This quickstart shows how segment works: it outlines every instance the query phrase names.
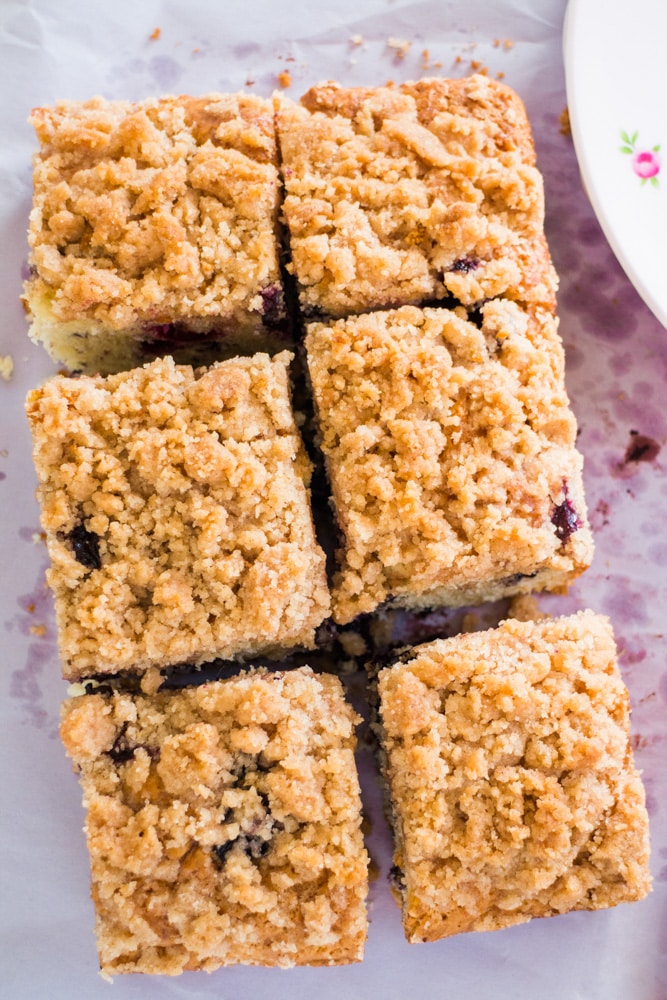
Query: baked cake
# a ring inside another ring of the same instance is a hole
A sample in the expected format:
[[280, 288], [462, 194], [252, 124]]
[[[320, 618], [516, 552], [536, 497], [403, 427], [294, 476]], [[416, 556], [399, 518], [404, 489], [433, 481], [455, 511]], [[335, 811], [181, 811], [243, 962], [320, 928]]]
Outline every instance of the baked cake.
[[628, 694], [620, 675], [612, 630], [607, 619], [588, 611], [570, 617], [536, 622], [505, 621], [495, 630], [461, 635], [409, 649], [379, 675], [379, 730], [395, 835], [393, 886], [401, 902], [405, 934], [409, 942], [431, 941], [460, 932], [498, 929], [531, 919], [580, 909], [593, 910], [640, 899], [650, 890], [648, 823], [643, 786], [634, 765], [629, 736]]
[[175, 365], [172, 358], [158, 359], [142, 368], [109, 376], [56, 377], [30, 393], [26, 407], [33, 434], [41, 516], [52, 564], [46, 577], [55, 595], [60, 654], [67, 679], [129, 671], [136, 673], [180, 663], [198, 664], [217, 657], [251, 656], [297, 646], [313, 647], [316, 628], [330, 612], [324, 555], [316, 543], [307, 487], [310, 469], [292, 414], [288, 381], [289, 352], [271, 358], [265, 354], [221, 362], [206, 370]]
[[210, 94], [203, 97], [179, 96], [133, 103], [96, 98], [85, 102], [65, 101], [32, 111], [31, 119], [41, 146], [33, 161], [34, 197], [29, 229], [31, 276], [25, 286], [25, 300], [31, 319], [30, 336], [70, 370], [107, 373], [132, 368], [165, 352], [199, 364], [240, 353], [275, 352], [286, 345], [286, 318], [279, 264], [279, 183], [272, 103], [250, 94]]
[[312, 88], [297, 104], [282, 96], [278, 101], [277, 125], [285, 192], [283, 209], [302, 310], [306, 316], [340, 317], [369, 310], [453, 298], [470, 308], [483, 299], [501, 296], [553, 306], [556, 281], [543, 232], [543, 183], [536, 166], [532, 135], [522, 102], [511, 89], [480, 74], [457, 80], [434, 78], [387, 87], [347, 88], [332, 82]]
[[112, 690], [108, 684], [65, 703], [60, 735], [79, 775], [83, 790], [100, 963], [103, 974], [134, 972], [167, 974], [237, 964], [278, 966], [342, 964], [361, 960], [366, 936], [367, 856], [363, 845], [359, 786], [354, 760], [354, 725], [358, 718], [345, 702], [339, 679], [303, 668], [288, 673], [253, 670], [229, 680], [149, 696]]
[[413, 608], [474, 604], [532, 590], [561, 590], [589, 565], [593, 549], [582, 486], [582, 459], [575, 447], [576, 426], [563, 381], [563, 352], [555, 318], [548, 309], [523, 308], [515, 301], [497, 299], [480, 306], [475, 323], [464, 309], [406, 307], [307, 325], [306, 349], [318, 423], [340, 534], [332, 596], [334, 620], [343, 624], [386, 603]]

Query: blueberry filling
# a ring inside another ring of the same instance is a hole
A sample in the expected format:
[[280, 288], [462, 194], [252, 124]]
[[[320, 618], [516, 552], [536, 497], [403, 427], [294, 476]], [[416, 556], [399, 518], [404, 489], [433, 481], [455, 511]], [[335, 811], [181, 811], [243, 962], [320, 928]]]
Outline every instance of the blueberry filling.
[[504, 586], [512, 586], [523, 580], [535, 578], [539, 571], [537, 570], [530, 573], [517, 573], [503, 579], [501, 582]]
[[392, 865], [389, 872], [389, 884], [392, 889], [402, 895], [407, 889], [403, 870], [398, 865]]
[[477, 259], [464, 257], [455, 261], [453, 265], [449, 269], [450, 271], [465, 274], [475, 270], [479, 267], [481, 262]]
[[75, 526], [69, 534], [69, 538], [73, 548], [75, 557], [85, 568], [99, 570], [101, 567], [101, 559], [99, 549], [99, 536], [94, 533], [87, 530], [82, 522]]
[[558, 539], [562, 542], [566, 542], [572, 534], [582, 527], [583, 523], [579, 517], [574, 506], [568, 496], [567, 482], [563, 481], [563, 490], [564, 498], [561, 504], [555, 505], [551, 517], [551, 521], [555, 528], [555, 532]]
[[277, 285], [271, 285], [261, 291], [261, 295], [263, 308], [263, 321], [266, 325], [271, 326], [279, 324], [285, 317], [285, 306], [284, 299], [281, 288]]
[[141, 748], [145, 750], [152, 759], [159, 758], [160, 753], [159, 748], [149, 746], [145, 744], [140, 744], [134, 743], [128, 739], [127, 734], [128, 723], [125, 723], [121, 728], [111, 748], [106, 752], [115, 764], [119, 764], [126, 763], [134, 758], [135, 752]]
[[149, 325], [144, 327], [144, 338], [141, 343], [141, 348], [144, 353], [153, 354], [157, 351], [167, 352], [202, 344], [215, 343], [223, 339], [225, 335], [224, 331], [218, 328], [203, 332], [197, 332], [188, 328], [184, 323], [175, 322], [163, 324]]

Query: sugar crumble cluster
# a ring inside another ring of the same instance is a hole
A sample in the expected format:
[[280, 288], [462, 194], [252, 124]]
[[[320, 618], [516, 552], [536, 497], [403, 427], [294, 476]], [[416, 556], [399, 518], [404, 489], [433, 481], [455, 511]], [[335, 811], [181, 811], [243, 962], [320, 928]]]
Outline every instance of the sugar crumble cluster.
[[[64, 101], [31, 114], [41, 148], [35, 156], [30, 272], [24, 291], [32, 338], [69, 369], [28, 394], [27, 406], [64, 677], [76, 684], [63, 709], [61, 737], [82, 781], [101, 970], [173, 974], [234, 964], [331, 965], [361, 960], [366, 936], [367, 855], [363, 845], [352, 711], [337, 678], [293, 663], [316, 659], [319, 633], [383, 615], [458, 607], [541, 590], [561, 591], [590, 564], [593, 548], [555, 310], [557, 281], [543, 232], [543, 192], [526, 111], [512, 90], [483, 76], [372, 88], [314, 87], [301, 100], [218, 94], [126, 101]], [[641, 784], [628, 750], [628, 712], [608, 624], [590, 613], [542, 625], [506, 622], [499, 630], [410, 649], [380, 675], [378, 724], [394, 821], [395, 875], [408, 941], [431, 940], [457, 931], [491, 929], [537, 916], [640, 898], [649, 888], [646, 815]], [[336, 541], [327, 570], [304, 436], [335, 514]], [[300, 413], [290, 366], [299, 347], [314, 416]], [[490, 823], [502, 831], [497, 847], [485, 853]], [[365, 643], [350, 630], [346, 647], [361, 657]]]

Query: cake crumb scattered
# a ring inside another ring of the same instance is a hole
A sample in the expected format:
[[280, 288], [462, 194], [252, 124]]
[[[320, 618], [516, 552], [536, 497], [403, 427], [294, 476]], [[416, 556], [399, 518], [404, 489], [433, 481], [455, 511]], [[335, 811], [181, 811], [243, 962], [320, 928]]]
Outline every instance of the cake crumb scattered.
[[569, 113], [569, 108], [566, 106], [562, 111], [559, 117], [559, 130], [562, 135], [568, 138], [572, 137], [571, 123]]
[[150, 35], [148, 40], [155, 41], [159, 40], [161, 33], [161, 27], [156, 27]]
[[30, 626], [30, 633], [39, 637], [44, 637], [46, 634], [46, 626], [42, 624], [38, 625]]
[[402, 60], [407, 55], [413, 43], [407, 40], [390, 37], [387, 42], [387, 46], [394, 51], [397, 58]]
[[542, 621], [552, 617], [541, 610], [538, 602], [534, 595], [528, 594], [515, 596], [510, 602], [509, 611], [509, 617], [523, 622], [536, 621]]
[[511, 40], [507, 38], [503, 40], [503, 48], [506, 52], [507, 51], [511, 50], [514, 46], [515, 45], [514, 41]]
[[291, 86], [292, 82], [292, 77], [290, 71], [286, 70], [277, 75], [278, 82], [281, 88], [285, 89]]
[[364, 39], [359, 33], [351, 35], [349, 40], [351, 45], [358, 47], [364, 44]]
[[0, 376], [3, 380], [7, 381], [11, 380], [14, 369], [14, 363], [12, 355], [0, 355]]

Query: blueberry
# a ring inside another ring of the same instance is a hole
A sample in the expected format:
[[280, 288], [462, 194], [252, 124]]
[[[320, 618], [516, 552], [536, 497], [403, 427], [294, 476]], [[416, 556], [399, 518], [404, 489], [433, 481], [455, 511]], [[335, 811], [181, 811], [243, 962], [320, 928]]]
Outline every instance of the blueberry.
[[555, 528], [555, 532], [558, 539], [562, 542], [566, 542], [572, 534], [582, 527], [583, 523], [579, 517], [574, 506], [568, 496], [567, 484], [564, 481], [563, 486], [564, 499], [561, 504], [555, 505], [551, 517], [551, 521]]
[[96, 534], [87, 530], [83, 523], [78, 523], [72, 530], [69, 536], [74, 552], [75, 558], [84, 566], [89, 569], [95, 569], [99, 570], [101, 567], [101, 559], [99, 549], [100, 538]]
[[285, 310], [283, 296], [281, 288], [276, 285], [270, 285], [261, 291], [263, 314], [263, 320], [269, 326], [277, 324], [283, 319]]
[[406, 887], [405, 877], [403, 871], [398, 865], [392, 865], [389, 872], [389, 882], [391, 888], [401, 894], [405, 893]]
[[475, 270], [480, 266], [480, 261], [477, 259], [464, 257], [455, 261], [449, 270], [455, 272], [465, 274]]

